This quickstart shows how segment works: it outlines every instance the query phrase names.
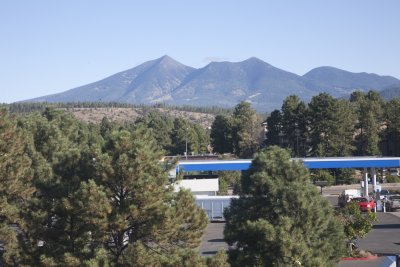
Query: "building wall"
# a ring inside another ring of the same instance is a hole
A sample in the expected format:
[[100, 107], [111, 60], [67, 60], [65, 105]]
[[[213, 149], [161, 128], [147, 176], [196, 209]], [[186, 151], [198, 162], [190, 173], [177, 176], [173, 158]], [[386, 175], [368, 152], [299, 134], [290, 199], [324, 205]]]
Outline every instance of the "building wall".
[[175, 189], [176, 193], [181, 187], [186, 189], [190, 189], [194, 195], [208, 195], [215, 196], [219, 190], [219, 187], [218, 178], [214, 178], [212, 179], [198, 179], [182, 180], [175, 184]]

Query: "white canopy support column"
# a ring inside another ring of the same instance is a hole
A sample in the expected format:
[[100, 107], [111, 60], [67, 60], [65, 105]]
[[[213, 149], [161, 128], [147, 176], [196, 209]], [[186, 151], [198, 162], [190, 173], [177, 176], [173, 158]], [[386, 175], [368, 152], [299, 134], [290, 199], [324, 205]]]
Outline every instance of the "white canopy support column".
[[373, 192], [376, 192], [376, 184], [377, 186], [376, 179], [376, 172], [375, 168], [371, 168], [371, 175], [373, 188]]
[[364, 168], [363, 174], [364, 188], [364, 196], [368, 196], [368, 173], [367, 168]]

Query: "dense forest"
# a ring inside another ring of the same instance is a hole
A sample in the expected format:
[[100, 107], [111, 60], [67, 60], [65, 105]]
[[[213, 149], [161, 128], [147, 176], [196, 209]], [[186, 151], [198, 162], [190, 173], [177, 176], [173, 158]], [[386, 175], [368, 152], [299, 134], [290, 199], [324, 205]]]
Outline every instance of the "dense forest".
[[[211, 135], [212, 146], [217, 153], [232, 153], [240, 157], [251, 157], [253, 152], [265, 147], [276, 146], [289, 149], [292, 157], [332, 157], [355, 156], [400, 156], [400, 103], [400, 99], [396, 98], [385, 102], [377, 92], [371, 91], [366, 93], [358, 92], [353, 92], [349, 99], [337, 99], [325, 93], [314, 96], [309, 103], [305, 103], [294, 95], [288, 96], [284, 101], [280, 110], [273, 110], [264, 122], [265, 128], [265, 135], [261, 143], [255, 131], [258, 121], [250, 107], [244, 103], [237, 106], [233, 114], [229, 116], [223, 115], [217, 115], [212, 126]], [[327, 180], [330, 184], [337, 183], [355, 183], [354, 170], [349, 169], [331, 170], [320, 170], [312, 173], [312, 180]], [[398, 177], [392, 177], [387, 175], [388, 181], [399, 182]], [[245, 110], [239, 106], [246, 106]]]
[[[196, 205], [190, 192], [185, 190], [175, 193], [167, 174], [167, 165], [161, 160], [165, 152], [160, 147], [166, 145], [173, 151], [179, 149], [167, 141], [154, 139], [154, 132], [147, 127], [153, 115], [131, 124], [119, 125], [105, 119], [100, 125], [82, 123], [66, 112], [48, 108], [42, 112], [18, 117], [9, 115], [4, 108], [0, 112], [0, 239], [3, 262], [6, 266], [190, 266], [194, 263], [198, 266], [206, 266], [219, 259], [211, 258], [207, 260], [199, 256], [196, 250], [207, 222], [206, 214]], [[198, 127], [189, 125], [184, 121], [163, 121], [172, 128], [172, 138], [180, 141], [180, 128], [193, 127], [192, 134], [197, 135]], [[206, 145], [190, 143], [192, 149]]]
[[[231, 112], [218, 113], [210, 129], [190, 122], [182, 118], [173, 118], [152, 109], [136, 121], [121, 123], [104, 118], [99, 124], [81, 122], [59, 106], [45, 107], [41, 104], [26, 104], [4, 105], [0, 112], [0, 237], [3, 262], [4, 266], [227, 266], [227, 257], [223, 252], [207, 259], [198, 255], [197, 249], [208, 220], [205, 213], [197, 207], [191, 193], [185, 190], [175, 193], [167, 174], [169, 165], [161, 159], [167, 155], [182, 155], [186, 152], [197, 154], [213, 153], [248, 158], [269, 148], [283, 147], [288, 154], [271, 150], [264, 160], [271, 161], [271, 166], [281, 166], [288, 157], [327, 156], [400, 156], [400, 98], [384, 102], [376, 92], [371, 91], [367, 93], [354, 92], [348, 100], [334, 98], [327, 94], [316, 95], [307, 105], [296, 96], [288, 96], [284, 101], [280, 110], [273, 111], [266, 120], [246, 102], [239, 103]], [[222, 189], [226, 191], [227, 183], [235, 183], [237, 193], [244, 195], [259, 194], [248, 175], [241, 179], [236, 173], [221, 179]], [[325, 179], [330, 176], [337, 180], [346, 179], [350, 176], [349, 170], [336, 171], [322, 170], [312, 174], [315, 179]], [[302, 170], [301, 181], [310, 177]], [[274, 155], [281, 155], [281, 161], [275, 162]], [[270, 166], [259, 162], [261, 170]], [[231, 214], [234, 220], [239, 214]], [[235, 233], [230, 233], [232, 242]]]
[[375, 91], [369, 91], [368, 93], [354, 92], [348, 100], [334, 98], [325, 93], [313, 97], [310, 103], [306, 104], [296, 96], [289, 96], [284, 100], [281, 110], [274, 110], [266, 122], [268, 131], [265, 142], [266, 146], [277, 145], [290, 148], [294, 157], [315, 156], [319, 157], [330, 156], [400, 156], [399, 140], [400, 134], [400, 119], [398, 115], [400, 111], [400, 99], [396, 98], [385, 103]]

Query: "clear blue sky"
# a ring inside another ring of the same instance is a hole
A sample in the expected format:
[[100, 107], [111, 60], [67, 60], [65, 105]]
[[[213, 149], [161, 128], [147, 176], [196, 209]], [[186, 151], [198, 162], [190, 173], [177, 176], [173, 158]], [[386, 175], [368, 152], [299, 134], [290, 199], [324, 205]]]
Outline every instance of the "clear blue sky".
[[377, 1], [373, 0], [290, 0], [229, 1], [221, 0], [183, 1], [171, 0], [148, 1], [96, 0], [0, 0], [0, 102], [11, 102], [60, 92], [104, 78], [115, 73], [167, 54], [183, 64], [194, 67], [202, 67], [211, 61], [241, 61], [254, 56], [282, 69], [302, 75], [313, 68], [321, 66], [332, 66], [354, 72], [368, 72], [400, 78], [400, 0]]

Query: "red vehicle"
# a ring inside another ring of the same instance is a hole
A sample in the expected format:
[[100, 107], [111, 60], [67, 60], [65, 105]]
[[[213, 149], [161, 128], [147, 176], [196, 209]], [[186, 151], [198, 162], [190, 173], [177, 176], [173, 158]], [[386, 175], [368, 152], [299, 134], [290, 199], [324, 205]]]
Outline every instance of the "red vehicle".
[[361, 211], [367, 211], [369, 210], [374, 211], [375, 205], [375, 203], [373, 199], [371, 199], [364, 197], [356, 197], [351, 199], [351, 202], [356, 202], [359, 207]]

